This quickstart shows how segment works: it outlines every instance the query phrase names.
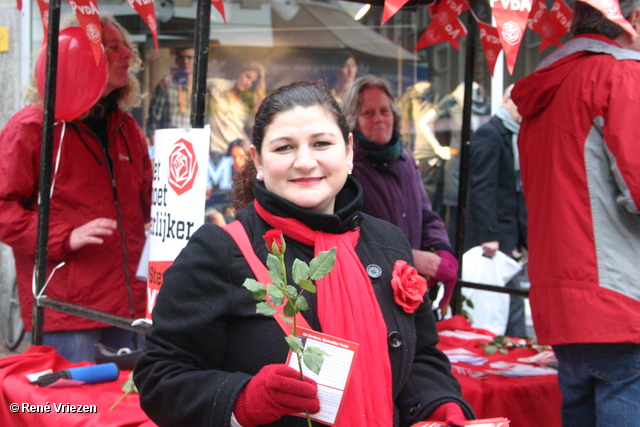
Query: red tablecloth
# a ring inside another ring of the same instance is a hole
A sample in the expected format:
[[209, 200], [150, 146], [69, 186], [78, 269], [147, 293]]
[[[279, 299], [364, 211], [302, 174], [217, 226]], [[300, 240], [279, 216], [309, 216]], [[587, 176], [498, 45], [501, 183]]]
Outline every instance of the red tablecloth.
[[[4, 426], [21, 427], [55, 426], [64, 427], [89, 426], [112, 427], [155, 426], [139, 407], [139, 396], [131, 392], [113, 411], [108, 410], [122, 395], [122, 383], [128, 379], [129, 371], [122, 371], [117, 381], [98, 384], [59, 388], [41, 388], [30, 384], [24, 374], [43, 371], [50, 368], [55, 371], [71, 367], [88, 365], [71, 363], [57, 354], [54, 348], [45, 346], [32, 346], [21, 354], [0, 358], [0, 382], [2, 389], [2, 401], [0, 405], [0, 424]], [[522, 378], [504, 377], [489, 373], [488, 378], [481, 380], [454, 373], [461, 384], [464, 397], [472, 406], [478, 418], [506, 417], [511, 421], [510, 427], [561, 427], [560, 413], [561, 397], [556, 375], [548, 375]], [[482, 340], [466, 340], [442, 335], [439, 346], [442, 350], [464, 348], [489, 359], [484, 365], [474, 366], [463, 363], [454, 364], [478, 371], [487, 370], [490, 362], [501, 361], [516, 362], [518, 358], [535, 355], [535, 350], [517, 349], [506, 354], [485, 355], [481, 346]], [[476, 332], [486, 335], [494, 335], [488, 331], [472, 328], [466, 319], [460, 316], [438, 322], [438, 330], [460, 330]], [[87, 414], [55, 413], [53, 404], [97, 405], [97, 413]], [[10, 409], [11, 403], [37, 405], [49, 404], [52, 408], [51, 413], [13, 413]]]
[[[547, 375], [527, 377], [505, 377], [489, 373], [487, 379], [476, 379], [466, 375], [454, 373], [462, 387], [463, 396], [473, 408], [478, 418], [506, 417], [511, 421], [510, 427], [561, 427], [561, 394], [556, 375]], [[518, 358], [536, 355], [536, 350], [520, 349], [511, 350], [508, 354], [485, 355], [481, 343], [486, 341], [478, 339], [467, 340], [441, 335], [438, 347], [442, 350], [464, 348], [489, 359], [485, 364], [476, 366], [464, 363], [453, 364], [477, 371], [490, 370], [489, 364], [497, 361], [518, 362]], [[447, 330], [458, 330], [476, 332], [485, 335], [496, 335], [486, 330], [472, 328], [463, 316], [455, 316], [437, 323], [439, 332]]]
[[[123, 395], [122, 385], [128, 378], [130, 371], [121, 371], [118, 380], [112, 382], [72, 387], [37, 387], [31, 384], [24, 375], [28, 373], [40, 372], [49, 368], [55, 371], [77, 366], [85, 366], [89, 363], [74, 364], [59, 356], [53, 347], [43, 346], [32, 346], [21, 354], [0, 358], [0, 382], [2, 390], [2, 401], [0, 405], [0, 422], [1, 426], [24, 427], [54, 426], [63, 427], [92, 426], [109, 427], [132, 427], [136, 426], [155, 427], [140, 407], [138, 394], [132, 392], [112, 410], [108, 409]], [[97, 413], [57, 413], [53, 405], [97, 405]], [[48, 405], [52, 412], [28, 413], [22, 411], [23, 404], [36, 405]], [[11, 411], [11, 404], [18, 404], [20, 409], [17, 413]]]

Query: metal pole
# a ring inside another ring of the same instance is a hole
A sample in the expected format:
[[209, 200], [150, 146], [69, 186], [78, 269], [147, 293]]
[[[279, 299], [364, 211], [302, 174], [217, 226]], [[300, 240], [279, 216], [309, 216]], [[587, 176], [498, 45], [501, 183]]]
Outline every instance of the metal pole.
[[[465, 71], [464, 80], [465, 84], [461, 136], [461, 141], [459, 181], [456, 233], [456, 257], [460, 262], [460, 267], [462, 267], [462, 258], [464, 245], [465, 229], [467, 206], [468, 168], [469, 162], [469, 150], [471, 131], [472, 101], [472, 95], [475, 67], [475, 55], [476, 41], [478, 33], [477, 24], [470, 10], [467, 15], [467, 31], [468, 29], [466, 48]], [[455, 314], [460, 313], [462, 300], [459, 286], [457, 286], [453, 296], [451, 305]], [[474, 2], [470, 0], [470, 7], [473, 8]], [[462, 268], [459, 268], [459, 278], [460, 280]]]
[[63, 301], [51, 299], [45, 296], [38, 299], [38, 304], [43, 307], [49, 308], [58, 311], [71, 314], [85, 318], [110, 324], [119, 328], [129, 330], [140, 333], [144, 333], [149, 326], [148, 324], [142, 323], [133, 327], [131, 318], [105, 312]]
[[[51, 177], [54, 132], [58, 52], [58, 38], [60, 18], [60, 0], [50, 0], [49, 5], [47, 52], [44, 103], [43, 108], [44, 112], [41, 154], [38, 215], [37, 241], [35, 267], [35, 294], [39, 295], [45, 284], [47, 271], [47, 256], [49, 220]], [[44, 309], [38, 305], [34, 298], [33, 314], [32, 345], [41, 345], [43, 339], [44, 317]]]
[[194, 73], [192, 85], [192, 97], [190, 123], [192, 128], [204, 128], [204, 113], [206, 102], [206, 85], [209, 50], [211, 4], [211, 0], [198, 0], [197, 8], [196, 23], [194, 46], [195, 53], [194, 64]]

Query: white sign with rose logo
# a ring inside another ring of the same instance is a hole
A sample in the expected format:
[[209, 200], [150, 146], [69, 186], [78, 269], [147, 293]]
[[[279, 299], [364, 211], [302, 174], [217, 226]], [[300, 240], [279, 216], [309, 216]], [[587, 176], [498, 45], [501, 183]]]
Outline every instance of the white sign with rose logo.
[[151, 321], [151, 313], [159, 290], [162, 284], [164, 272], [171, 264], [193, 234], [204, 222], [210, 135], [209, 125], [202, 129], [164, 129], [155, 131], [151, 218], [151, 226], [149, 232], [149, 258], [147, 286], [147, 319]]

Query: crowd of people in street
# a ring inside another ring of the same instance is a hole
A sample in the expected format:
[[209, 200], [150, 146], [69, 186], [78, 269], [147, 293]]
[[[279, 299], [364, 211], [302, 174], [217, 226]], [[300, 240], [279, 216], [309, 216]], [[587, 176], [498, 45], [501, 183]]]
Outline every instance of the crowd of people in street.
[[[208, 222], [196, 231], [166, 273], [153, 312], [153, 324], [144, 335], [54, 310], [45, 310], [43, 342], [71, 362], [95, 361], [95, 344], [141, 349], [133, 375], [144, 411], [158, 426], [213, 425], [236, 427], [309, 425], [301, 413], [319, 413], [322, 396], [317, 383], [286, 364], [289, 348], [279, 320], [256, 311], [255, 294], [243, 286], [247, 278], [258, 277], [253, 258], [271, 268], [269, 257], [279, 249], [288, 283], [300, 283], [300, 261], [308, 263], [321, 252], [337, 247], [335, 262], [325, 276], [301, 287], [306, 290], [301, 318], [313, 330], [360, 344], [335, 425], [409, 426], [420, 421], [444, 421], [457, 427], [476, 417], [438, 344], [437, 320], [446, 313], [460, 274], [451, 225], [456, 223], [462, 142], [459, 133], [452, 132], [447, 141], [437, 137], [437, 122], [460, 123], [464, 84], [439, 99], [430, 83], [412, 86], [409, 97], [395, 97], [389, 81], [371, 74], [358, 77], [357, 57], [350, 53], [337, 60], [335, 82], [299, 81], [267, 91], [265, 67], [257, 61], [239, 65], [232, 78], [208, 77], [206, 116], [211, 129], [211, 162], [231, 156], [234, 187], [229, 191], [209, 188]], [[563, 427], [637, 425], [640, 418], [640, 168], [639, 129], [633, 118], [639, 99], [633, 87], [640, 82], [640, 0], [619, 0], [624, 28], [584, 1], [574, 2], [571, 40], [548, 56], [532, 74], [506, 87], [500, 107], [491, 116], [484, 87], [472, 84], [473, 114], [482, 118], [468, 142], [469, 173], [464, 250], [480, 245], [484, 256], [491, 259], [499, 251], [518, 261], [526, 253], [530, 303], [537, 343], [552, 346], [559, 363]], [[135, 320], [146, 316], [146, 283], [136, 277], [151, 211], [152, 165], [148, 148], [157, 129], [190, 127], [194, 48], [175, 48], [175, 65], [152, 90], [145, 132], [127, 110], [141, 101], [136, 72], [141, 60], [128, 32], [110, 14], [101, 14], [102, 40], [106, 55], [107, 81], [96, 103], [73, 120], [55, 121], [47, 267], [46, 296]], [[0, 134], [0, 241], [13, 247], [20, 303], [26, 331], [32, 330], [33, 288], [38, 226], [40, 151], [43, 127], [43, 101], [34, 86], [28, 106], [12, 116]], [[525, 298], [511, 296], [505, 336], [525, 337]], [[281, 230], [287, 246], [267, 247], [264, 236], [274, 229]], [[521, 289], [518, 274], [505, 287]], [[413, 134], [408, 137], [406, 119], [411, 121]], [[62, 26], [79, 25], [69, 18]]]

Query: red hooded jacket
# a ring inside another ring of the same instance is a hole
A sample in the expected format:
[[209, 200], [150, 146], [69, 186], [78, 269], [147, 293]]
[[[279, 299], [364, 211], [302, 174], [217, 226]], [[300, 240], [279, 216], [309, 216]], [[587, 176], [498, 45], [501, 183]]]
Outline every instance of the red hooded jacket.
[[[145, 240], [144, 225], [149, 221], [151, 197], [152, 168], [144, 135], [132, 116], [117, 108], [108, 117], [109, 153], [105, 152], [97, 136], [80, 121], [56, 123], [54, 130], [52, 181], [53, 193], [50, 206], [47, 277], [52, 276], [44, 293], [49, 297], [128, 317], [145, 317], [146, 283], [134, 278]], [[26, 330], [31, 330], [33, 304], [32, 279], [35, 260], [38, 213], [38, 199], [43, 112], [38, 106], [27, 106], [12, 117], [0, 135], [0, 240], [12, 247], [15, 256], [21, 308]], [[69, 237], [72, 230], [100, 216], [117, 220], [118, 228], [99, 245], [87, 245], [74, 252], [69, 248]], [[52, 310], [45, 310], [44, 331], [77, 330], [106, 326], [102, 323]], [[107, 156], [113, 161], [112, 177]], [[52, 270], [63, 262], [61, 266], [51, 276]]]
[[640, 53], [620, 47], [611, 40], [599, 35], [576, 37], [554, 53], [550, 64], [518, 82], [511, 93], [523, 119], [519, 135], [521, 171], [528, 214], [530, 297], [534, 323], [539, 343], [544, 344], [640, 342], [640, 123]]

